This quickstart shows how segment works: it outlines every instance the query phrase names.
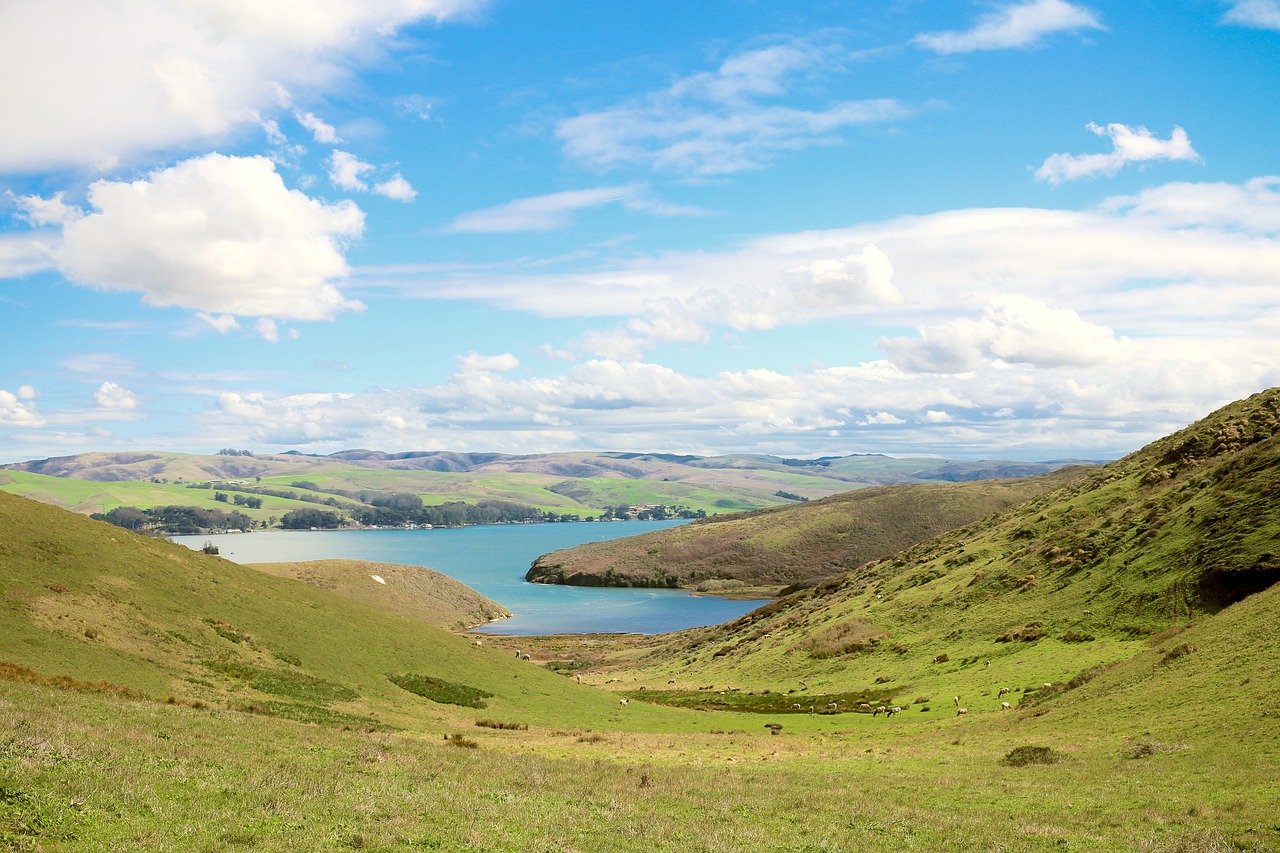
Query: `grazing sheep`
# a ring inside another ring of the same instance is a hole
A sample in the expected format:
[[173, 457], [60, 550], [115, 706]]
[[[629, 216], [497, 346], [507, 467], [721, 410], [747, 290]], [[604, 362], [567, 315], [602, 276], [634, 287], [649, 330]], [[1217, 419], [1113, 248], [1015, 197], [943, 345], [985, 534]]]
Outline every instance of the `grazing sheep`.
[[514, 656], [518, 659], [521, 657], [522, 653], [519, 649], [515, 649]]
[[629, 700], [626, 698], [621, 698], [619, 701], [621, 706], [625, 707], [629, 704]]
[[969, 714], [969, 708], [957, 708], [957, 716], [963, 716]]
[[1012, 706], [1009, 702], [1006, 701], [1001, 703], [1001, 710], [1010, 710]]
[[474, 641], [474, 645], [478, 647], [478, 646], [482, 646], [483, 644], [481, 639], [475, 639]]
[[793, 703], [792, 708], [794, 710], [801, 710], [801, 705], [798, 703]]
[[812, 705], [810, 705], [808, 711], [809, 715], [814, 715], [815, 713], [815, 707]]
[[985, 662], [985, 667], [989, 668], [991, 666], [991, 662], [988, 658]]
[[865, 702], [858, 705], [858, 710], [863, 711], [868, 711], [872, 710], [871, 705]]
[[953, 697], [953, 702], [956, 707], [959, 707], [959, 698], [960, 697], [957, 696]]
[[875, 708], [873, 712], [873, 717], [878, 716], [881, 712], [888, 714], [888, 709], [882, 705]]
[[1053, 684], [1049, 682], [1045, 682], [1043, 685], [1043, 688], [1050, 688], [1054, 685]]
[[581, 676], [575, 673], [573, 677], [574, 682], [580, 684], [581, 682]]
[[839, 709], [839, 701], [835, 701], [830, 703], [826, 706], [827, 710], [834, 711]]
[[1011, 693], [1013, 689], [1006, 687], [1001, 687], [998, 693], [998, 696], [1003, 696]]
[[1083, 612], [1084, 615], [1092, 615], [1092, 610], [1086, 608]]
[[528, 653], [524, 653], [521, 657], [522, 660], [527, 661], [531, 661], [531, 655]]
[[901, 714], [902, 710], [901, 706], [892, 706], [886, 713], [886, 718], [895, 714]]

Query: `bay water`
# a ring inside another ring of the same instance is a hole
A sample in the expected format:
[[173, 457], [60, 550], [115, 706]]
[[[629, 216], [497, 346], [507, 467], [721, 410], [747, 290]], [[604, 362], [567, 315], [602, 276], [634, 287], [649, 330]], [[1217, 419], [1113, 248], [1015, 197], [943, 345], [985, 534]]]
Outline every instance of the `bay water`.
[[285, 562], [327, 559], [351, 559], [425, 566], [456, 579], [510, 609], [515, 616], [479, 627], [480, 632], [507, 635], [537, 635], [563, 633], [660, 633], [729, 621], [765, 603], [692, 595], [682, 590], [578, 587], [529, 583], [523, 579], [533, 560], [542, 554], [576, 545], [634, 535], [683, 523], [679, 521], [627, 521], [475, 526], [455, 529], [288, 531], [170, 537], [173, 541], [199, 551], [207, 541], [217, 546], [222, 557], [238, 563]]

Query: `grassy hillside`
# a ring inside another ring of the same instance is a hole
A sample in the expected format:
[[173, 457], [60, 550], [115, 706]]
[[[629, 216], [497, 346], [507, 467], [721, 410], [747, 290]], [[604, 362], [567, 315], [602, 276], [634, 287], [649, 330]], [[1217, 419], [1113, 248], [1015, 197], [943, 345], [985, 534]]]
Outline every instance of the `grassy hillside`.
[[[788, 690], [805, 681], [810, 691], [855, 692], [910, 705], [918, 696], [990, 695], [999, 686], [1013, 687], [1013, 701], [1039, 693], [1038, 684], [1061, 684], [1088, 667], [1130, 658], [1147, 647], [1150, 638], [1200, 621], [1280, 579], [1280, 392], [1274, 389], [1227, 408], [1178, 433], [1029, 502], [767, 605], [727, 625], [685, 632], [678, 641], [655, 644], [640, 676], [655, 686], [674, 680], [686, 692], [692, 682]], [[623, 665], [635, 666], [632, 652]]]
[[590, 586], [635, 586], [680, 587], [720, 593], [753, 593], [767, 597], [788, 585], [815, 581], [895, 553], [947, 530], [975, 521], [1084, 475], [1084, 468], [1071, 468], [1058, 473], [1015, 480], [988, 480], [956, 484], [871, 487], [799, 504], [713, 518], [662, 531], [557, 551], [537, 558], [527, 576], [530, 581]]
[[[1280, 680], [1274, 672], [1280, 586], [1272, 585], [1280, 487], [1280, 393], [1251, 398], [1061, 489], [774, 603], [729, 625], [659, 638], [509, 638], [474, 641], [333, 592], [129, 534], [31, 501], [0, 494], [0, 847], [19, 850], [423, 849], [524, 851], [795, 850], [1266, 851], [1280, 849], [1275, 773], [1280, 756]], [[484, 709], [430, 700], [396, 685], [387, 675], [431, 693], [430, 675], [454, 685], [436, 700], [466, 701], [484, 690]], [[576, 673], [593, 687], [554, 672], [552, 664], [588, 653], [602, 661]], [[892, 717], [856, 712], [860, 698], [903, 707]]]
[[361, 560], [330, 560], [249, 564], [250, 568], [272, 575], [297, 580], [373, 607], [431, 625], [451, 629], [463, 629], [510, 616], [508, 609], [447, 576], [427, 568]]
[[[627, 453], [561, 453], [518, 456], [437, 452], [384, 453], [373, 451], [346, 451], [322, 457], [293, 453], [254, 455], [225, 454], [203, 455], [162, 452], [102, 452], [0, 465], [0, 489], [86, 514], [103, 513], [122, 506], [192, 505], [218, 509], [213, 491], [189, 488], [193, 484], [217, 484], [216, 488], [234, 497], [241, 492], [261, 496], [262, 507], [233, 507], [264, 525], [292, 510], [315, 507], [305, 499], [332, 500], [339, 510], [367, 508], [369, 500], [397, 493], [417, 494], [428, 505], [460, 500], [472, 504], [487, 500], [510, 501], [558, 515], [595, 518], [605, 507], [663, 505], [714, 514], [781, 505], [797, 499], [818, 498], [854, 488], [889, 483], [943, 482], [1005, 476], [1028, 476], [1054, 470], [1066, 463], [955, 462], [934, 458], [896, 459], [875, 454], [817, 460], [797, 460], [768, 456], [706, 457]], [[309, 484], [303, 492], [294, 483]]]
[[[553, 720], [571, 703], [586, 724], [601, 724], [617, 713], [617, 701], [486, 645], [480, 646], [419, 620], [423, 607], [406, 606], [407, 595], [393, 606], [369, 604], [292, 579], [270, 575], [164, 541], [146, 538], [15, 496], [0, 494], [0, 557], [3, 610], [0, 614], [0, 661], [43, 679], [64, 677], [78, 683], [110, 685], [103, 689], [191, 706], [226, 708], [287, 718], [368, 726], [436, 726], [459, 719], [459, 706], [429, 702], [392, 682], [388, 675], [424, 675], [488, 693], [486, 713], [503, 715], [518, 709], [524, 721]], [[444, 621], [474, 621], [475, 598]], [[468, 723], [481, 711], [465, 708]]]

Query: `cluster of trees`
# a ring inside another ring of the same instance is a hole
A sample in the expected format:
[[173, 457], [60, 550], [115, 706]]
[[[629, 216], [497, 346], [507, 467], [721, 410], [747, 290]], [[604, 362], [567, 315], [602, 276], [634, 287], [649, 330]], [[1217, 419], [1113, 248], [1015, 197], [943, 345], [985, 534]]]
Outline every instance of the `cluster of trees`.
[[218, 451], [217, 455], [224, 456], [234, 456], [253, 457], [254, 455], [252, 451], [248, 450], [238, 450], [230, 448], [223, 448]]
[[779, 490], [774, 493], [776, 497], [799, 502], [807, 502], [809, 499], [794, 493]]
[[661, 520], [681, 518], [686, 519], [698, 519], [707, 517], [705, 510], [691, 510], [687, 507], [659, 505], [633, 508], [628, 505], [619, 505], [605, 508], [600, 517], [601, 521], [620, 520]]
[[[213, 488], [241, 492], [248, 494], [270, 496], [311, 503], [317, 503], [336, 508], [341, 508], [342, 504], [336, 499], [332, 497], [254, 485], [234, 485], [224, 482], [205, 482], [188, 484], [186, 488], [199, 489], [209, 489]], [[215, 493], [215, 499], [225, 502], [225, 497], [219, 498]], [[314, 489], [316, 485], [309, 482], [308, 486]], [[235, 503], [241, 504], [240, 498], [236, 498]]]
[[326, 510], [306, 508], [292, 510], [285, 513], [280, 522], [282, 527], [286, 529], [335, 529], [343, 525], [345, 519], [341, 514]]
[[[233, 503], [238, 506], [244, 506], [251, 509], [257, 509], [262, 507], [262, 498], [238, 493], [233, 496]], [[227, 503], [229, 497], [227, 493], [221, 492], [215, 492], [214, 497], [216, 501]]]
[[243, 512], [174, 505], [142, 509], [130, 506], [117, 507], [105, 513], [95, 513], [91, 517], [129, 530], [167, 535], [185, 535], [200, 534], [237, 529], [252, 529], [255, 525], [254, 520]]
[[405, 493], [395, 493], [369, 497], [369, 509], [356, 509], [351, 511], [352, 520], [367, 526], [431, 525], [435, 527], [454, 527], [483, 524], [559, 521], [562, 517], [524, 504], [493, 499], [482, 500], [475, 504], [453, 501], [437, 505], [424, 505], [419, 495]]

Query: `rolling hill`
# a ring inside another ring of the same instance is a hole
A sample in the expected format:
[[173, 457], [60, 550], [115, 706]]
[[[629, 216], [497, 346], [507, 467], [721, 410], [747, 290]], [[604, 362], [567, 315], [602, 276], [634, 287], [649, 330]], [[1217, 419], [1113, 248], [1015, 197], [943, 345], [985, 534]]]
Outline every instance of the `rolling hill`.
[[1085, 474], [1086, 468], [1074, 467], [1056, 473], [1010, 480], [984, 480], [961, 483], [868, 487], [805, 503], [710, 518], [666, 530], [556, 551], [535, 560], [526, 577], [528, 581], [588, 586], [678, 587], [722, 594], [750, 594], [771, 598], [785, 586], [809, 584], [897, 552], [940, 533], [987, 516], [1014, 503], [1020, 503]]
[[910, 702], [913, 695], [953, 694], [975, 679], [986, 686], [1060, 684], [1087, 668], [1132, 657], [1154, 638], [1194, 625], [1280, 580], [1280, 389], [1273, 389], [1227, 407], [1177, 433], [1036, 498], [883, 559], [876, 560], [762, 607], [726, 625], [684, 632], [679, 639], [655, 643], [645, 666], [651, 684], [711, 679], [755, 683], [792, 671], [808, 682]]
[[[763, 456], [704, 457], [629, 453], [561, 453], [519, 456], [433, 452], [388, 453], [356, 449], [321, 457], [300, 454], [248, 455], [243, 451], [206, 455], [159, 452], [93, 453], [0, 465], [0, 489], [87, 514], [105, 513], [124, 505], [144, 509], [170, 505], [237, 510], [259, 525], [275, 526], [286, 512], [324, 507], [348, 515], [371, 509], [372, 501], [414, 494], [427, 505], [497, 501], [530, 508], [564, 519], [597, 517], [605, 508], [663, 506], [711, 515], [781, 505], [862, 487], [895, 483], [949, 482], [994, 477], [1032, 476], [1061, 468], [1068, 463], [960, 462], [935, 458], [897, 458], [873, 454], [811, 460]], [[217, 494], [256, 505], [219, 503]]]

